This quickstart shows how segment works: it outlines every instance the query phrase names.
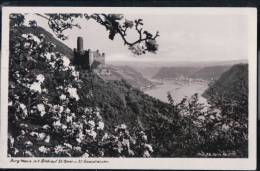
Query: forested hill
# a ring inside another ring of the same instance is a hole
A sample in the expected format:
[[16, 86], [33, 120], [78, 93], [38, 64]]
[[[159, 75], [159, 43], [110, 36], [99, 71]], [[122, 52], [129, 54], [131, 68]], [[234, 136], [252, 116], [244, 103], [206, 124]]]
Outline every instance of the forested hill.
[[[228, 117], [241, 122], [242, 123], [246, 125], [248, 120], [248, 64], [237, 64], [221, 75], [221, 76], [216, 82], [209, 86], [209, 88], [205, 91], [203, 95], [207, 98], [209, 103], [217, 108], [221, 109], [226, 116], [227, 116], [228, 113]], [[247, 131], [247, 127], [242, 128], [246, 131], [245, 132]]]
[[122, 79], [126, 81], [131, 85], [136, 88], [140, 89], [154, 85], [154, 83], [144, 77], [142, 74], [131, 67], [126, 65], [124, 66], [107, 65], [108, 70], [109, 68], [110, 74], [111, 75], [107, 75], [103, 76], [101, 75], [104, 80], [111, 80], [109, 81], [116, 80], [122, 80]]
[[93, 103], [99, 106], [103, 111], [103, 117], [109, 130], [113, 130], [115, 125], [122, 123], [127, 123], [130, 130], [134, 130], [142, 128], [149, 129], [151, 126], [149, 120], [157, 119], [159, 120], [161, 116], [158, 115], [158, 112], [162, 114], [166, 121], [169, 116], [165, 115], [171, 110], [171, 106], [168, 104], [160, 101], [150, 96], [145, 94], [141, 91], [131, 86], [130, 84], [123, 80], [117, 81], [105, 81], [100, 78], [94, 74], [84, 74], [84, 78], [82, 78], [85, 82], [85, 88], [93, 90]]
[[[209, 86], [209, 88], [204, 92], [204, 96], [206, 97], [214, 103], [218, 101], [217, 97], [222, 97], [231, 100], [236, 101], [240, 103], [247, 104], [248, 92], [248, 64], [238, 64], [233, 66], [228, 70], [229, 71], [224, 72], [221, 76], [216, 82]], [[244, 110], [242, 111], [246, 110], [248, 109], [242, 109]]]
[[221, 75], [223, 73], [228, 70], [231, 66], [227, 65], [222, 65], [224, 66], [213, 66], [205, 67], [201, 69], [195, 73], [191, 75], [191, 78], [197, 78], [206, 80], [210, 80], [212, 79], [217, 80]]
[[217, 80], [220, 76], [223, 73], [231, 67], [230, 65], [216, 65], [214, 66], [208, 66], [204, 67], [200, 66], [196, 67], [165, 67], [161, 68], [158, 72], [153, 78], [158, 79], [173, 79], [181, 77], [185, 77], [197, 79], [210, 80], [212, 79]]

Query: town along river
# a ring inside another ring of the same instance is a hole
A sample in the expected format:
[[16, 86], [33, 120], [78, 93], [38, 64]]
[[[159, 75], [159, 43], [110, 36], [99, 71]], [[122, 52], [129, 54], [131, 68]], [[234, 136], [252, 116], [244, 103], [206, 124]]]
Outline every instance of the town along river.
[[[175, 102], [180, 102], [185, 96], [189, 98], [193, 95], [193, 94], [198, 93], [199, 102], [202, 103], [207, 104], [207, 100], [203, 97], [201, 96], [203, 93], [208, 87], [208, 83], [207, 81], [197, 80], [164, 80], [159, 82], [161, 82], [161, 84], [148, 88], [142, 90], [147, 94], [156, 98], [160, 99], [161, 101], [168, 102], [167, 93], [168, 92], [170, 92]], [[157, 82], [159, 81], [157, 80], [151, 80]]]

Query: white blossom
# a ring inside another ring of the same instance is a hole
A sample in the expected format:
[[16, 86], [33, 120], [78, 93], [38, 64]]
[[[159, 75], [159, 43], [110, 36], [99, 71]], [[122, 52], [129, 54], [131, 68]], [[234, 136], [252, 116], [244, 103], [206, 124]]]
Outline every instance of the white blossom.
[[77, 93], [77, 89], [75, 88], [68, 88], [67, 91], [69, 93], [70, 97], [75, 98], [78, 102], [79, 98], [79, 97]]
[[109, 138], [108, 134], [106, 132], [102, 138], [102, 142], [103, 141]]
[[55, 128], [61, 127], [61, 123], [59, 119], [58, 121], [53, 122], [54, 129]]
[[63, 56], [62, 58], [63, 64], [66, 68], [67, 67], [70, 65], [70, 61], [67, 57]]
[[143, 157], [150, 157], [150, 154], [148, 150], [145, 150], [143, 154]]
[[44, 34], [40, 34], [39, 36], [40, 40], [41, 40], [45, 39], [45, 35]]
[[66, 122], [69, 123], [71, 123], [73, 119], [72, 116], [67, 116], [66, 118]]
[[124, 124], [121, 124], [120, 128], [122, 129], [126, 129], [128, 127]]
[[26, 141], [25, 144], [26, 147], [29, 147], [33, 145], [34, 144], [30, 141]]
[[212, 115], [210, 115], [210, 118], [214, 120], [216, 118]]
[[45, 143], [49, 143], [50, 139], [50, 137], [51, 136], [47, 135], [44, 141]]
[[146, 135], [142, 135], [142, 139], [145, 141], [149, 140], [148, 139]]
[[33, 35], [32, 36], [32, 40], [36, 42], [38, 44], [41, 42], [39, 38], [37, 36]]
[[27, 38], [29, 36], [27, 34], [23, 34], [21, 35], [23, 38]]
[[100, 121], [99, 120], [97, 130], [103, 130], [104, 128], [104, 122]]
[[38, 149], [39, 151], [46, 154], [49, 150], [49, 149], [44, 146], [40, 146]]
[[85, 153], [80, 157], [87, 158], [89, 157], [89, 154], [88, 153]]
[[29, 42], [25, 42], [24, 44], [24, 48], [29, 48], [31, 44]]
[[46, 134], [44, 133], [39, 133], [38, 136], [38, 140], [44, 140], [46, 136]]
[[33, 154], [29, 151], [25, 151], [25, 156], [29, 157], [33, 157]]
[[74, 147], [72, 145], [68, 143], [64, 143], [64, 147], [65, 146], [71, 149]]
[[67, 128], [67, 126], [63, 124], [62, 123], [61, 128], [64, 130], [68, 129]]
[[84, 138], [85, 137], [82, 131], [81, 131], [75, 136], [77, 137], [76, 140], [78, 143], [82, 143], [81, 142]]
[[14, 138], [11, 136], [8, 137], [8, 138], [10, 142], [11, 146], [12, 148], [14, 143]]
[[33, 131], [29, 133], [31, 134], [30, 135], [33, 137], [35, 136], [38, 137], [38, 133]]
[[64, 107], [59, 105], [54, 105], [52, 108], [52, 112], [57, 113], [62, 113], [64, 109]]
[[38, 111], [39, 111], [41, 116], [44, 116], [46, 114], [44, 105], [42, 104], [38, 104], [37, 107]]
[[41, 90], [43, 91], [41, 92], [47, 93], [49, 91], [45, 88]]
[[198, 119], [201, 120], [205, 120], [205, 117], [203, 116], [199, 116]]
[[40, 74], [38, 76], [37, 74], [36, 80], [41, 83], [43, 83], [45, 79], [44, 75]]
[[223, 132], [224, 131], [228, 131], [230, 128], [227, 124], [223, 124], [222, 127]]
[[41, 85], [39, 82], [35, 82], [29, 86], [30, 90], [32, 90], [32, 91], [41, 93], [42, 92]]
[[51, 60], [51, 58], [53, 54], [48, 52], [45, 54], [45, 56], [47, 60]]
[[86, 130], [87, 134], [95, 139], [97, 135], [97, 133], [95, 131], [91, 130]]
[[77, 71], [73, 71], [71, 72], [72, 76], [73, 76], [77, 78], [79, 77], [79, 72]]
[[91, 120], [89, 122], [88, 120], [88, 125], [89, 125], [91, 129], [95, 127], [95, 122]]
[[14, 154], [16, 155], [19, 151], [17, 148], [14, 148]]
[[26, 106], [22, 103], [20, 103], [19, 106], [23, 112], [23, 113], [26, 117], [28, 114], [28, 112]]
[[68, 108], [66, 108], [65, 113], [68, 114], [72, 111]]
[[47, 125], [42, 126], [43, 129], [46, 130], [50, 128], [50, 126], [46, 124]]
[[49, 63], [53, 69], [54, 67], [55, 69], [55, 62], [51, 62]]
[[72, 148], [74, 149], [73, 150], [81, 152], [82, 148], [81, 150], [81, 147], [77, 146]]
[[62, 100], [66, 100], [66, 95], [62, 94], [63, 95], [60, 95], [59, 99]]
[[122, 125], [116, 127], [115, 130], [116, 132], [120, 129], [124, 130], [128, 127], [124, 124], [120, 124]]
[[56, 154], [60, 154], [58, 153], [64, 152], [64, 147], [60, 145], [56, 146], [55, 145], [54, 151]]
[[151, 145], [149, 144], [145, 144], [145, 149], [146, 147], [149, 152], [153, 152], [153, 149]]

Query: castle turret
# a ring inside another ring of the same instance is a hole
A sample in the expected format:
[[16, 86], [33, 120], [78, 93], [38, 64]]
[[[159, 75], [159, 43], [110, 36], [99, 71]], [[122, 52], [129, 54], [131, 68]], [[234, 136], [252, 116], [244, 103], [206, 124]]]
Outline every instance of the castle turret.
[[81, 52], [83, 51], [83, 38], [82, 37], [78, 37], [77, 40], [77, 50]]
[[83, 49], [83, 39], [82, 37], [78, 37], [77, 40], [77, 49], [74, 49], [74, 61], [73, 59], [74, 64], [80, 66], [85, 69], [91, 69], [91, 66], [93, 62], [93, 59], [89, 57], [89, 55], [90, 51], [87, 51]]
[[83, 39], [82, 37], [78, 37], [77, 40], [77, 48], [78, 49], [74, 48], [74, 55], [73, 62], [74, 64], [83, 67], [81, 68], [92, 70], [93, 68], [102, 67], [105, 65], [105, 53], [100, 54], [99, 50], [93, 51], [89, 49], [88, 50], [84, 50], [83, 47]]

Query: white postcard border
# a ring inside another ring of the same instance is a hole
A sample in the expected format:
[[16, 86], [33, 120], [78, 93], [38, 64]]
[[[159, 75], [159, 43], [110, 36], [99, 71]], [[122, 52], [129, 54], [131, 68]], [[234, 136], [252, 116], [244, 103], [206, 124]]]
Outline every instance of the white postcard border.
[[[256, 103], [257, 97], [257, 37], [256, 33], [257, 19], [257, 13], [256, 8], [183, 8], [178, 8], [162, 7], [158, 8], [124, 7], [2, 7], [2, 36], [1, 69], [1, 97], [0, 140], [1, 145], [2, 145], [0, 153], [0, 168], [64, 168], [68, 169], [72, 168], [87, 169], [191, 169], [210, 170], [214, 169], [227, 170], [251, 170], [256, 169], [256, 137], [257, 107]], [[210, 158], [132, 158], [89, 158], [85, 159], [79, 158], [41, 158], [37, 157], [31, 158], [7, 158], [7, 147], [8, 101], [8, 74], [9, 38], [9, 13], [43, 13], [50, 12], [55, 13], [59, 12], [62, 13], [76, 12], [89, 12], [87, 13], [100, 12], [130, 14], [130, 13], [147, 14], [151, 13], [160, 15], [161, 14], [177, 14], [190, 13], [195, 15], [199, 14], [212, 15], [233, 14], [240, 14], [248, 16], [248, 32], [249, 40], [248, 44], [249, 74], [249, 153], [248, 158], [221, 158], [216, 159]], [[66, 161], [72, 161], [72, 163], [63, 163]], [[46, 160], [53, 161], [53, 163], [48, 162]], [[28, 163], [24, 162], [28, 159]]]

